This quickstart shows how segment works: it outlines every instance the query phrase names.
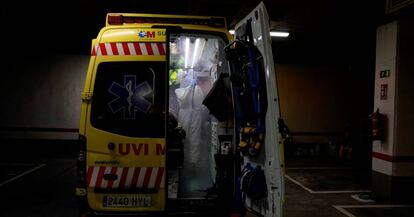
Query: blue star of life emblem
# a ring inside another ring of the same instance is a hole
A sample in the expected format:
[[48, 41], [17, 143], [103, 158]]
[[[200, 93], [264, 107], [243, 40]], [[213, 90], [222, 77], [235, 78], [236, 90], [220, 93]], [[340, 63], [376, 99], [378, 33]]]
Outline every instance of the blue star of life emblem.
[[146, 32], [144, 31], [140, 31], [138, 35], [140, 35], [138, 36], [142, 38], [146, 36]]
[[116, 97], [115, 99], [108, 103], [109, 107], [114, 114], [118, 112], [123, 111], [123, 115], [125, 120], [135, 120], [136, 112], [140, 111], [144, 113], [148, 113], [151, 108], [153, 104], [145, 98], [151, 94], [153, 94], [153, 90], [147, 81], [141, 83], [136, 86], [136, 75], [124, 75], [124, 83], [120, 84], [117, 82], [113, 82], [107, 91]]

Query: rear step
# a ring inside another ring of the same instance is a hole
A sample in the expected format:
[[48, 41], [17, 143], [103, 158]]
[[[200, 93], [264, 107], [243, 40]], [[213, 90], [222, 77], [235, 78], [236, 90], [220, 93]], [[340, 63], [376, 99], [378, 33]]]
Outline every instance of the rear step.
[[227, 217], [230, 210], [230, 206], [233, 204], [227, 204], [228, 206], [225, 205], [223, 201], [221, 201], [216, 198], [180, 198], [176, 199], [168, 199], [167, 204], [168, 215], [180, 215], [187, 214], [185, 215], [208, 216], [221, 216], [227, 213]]
[[109, 189], [99, 188], [95, 188], [94, 191], [94, 193], [113, 194], [157, 194], [159, 190], [160, 189], [149, 189], [139, 188], [121, 189]]

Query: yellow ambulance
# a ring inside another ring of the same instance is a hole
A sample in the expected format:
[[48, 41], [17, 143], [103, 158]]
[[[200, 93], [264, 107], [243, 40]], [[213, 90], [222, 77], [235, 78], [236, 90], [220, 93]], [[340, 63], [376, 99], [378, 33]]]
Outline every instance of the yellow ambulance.
[[[217, 17], [116, 13], [107, 14], [106, 25], [92, 41], [90, 61], [82, 97], [76, 194], [78, 199], [80, 216], [101, 215], [165, 214], [180, 213], [199, 215], [228, 215], [232, 213], [249, 211], [265, 216], [281, 216], [284, 191], [283, 182], [283, 159], [277, 123], [279, 116], [279, 109], [267, 14], [265, 6], [261, 4], [236, 26], [236, 33], [242, 42], [244, 32], [249, 29], [250, 39], [245, 40], [258, 49], [263, 77], [259, 76], [266, 103], [261, 116], [266, 123], [257, 128], [235, 114], [243, 105], [243, 101], [236, 100], [239, 95], [234, 80], [237, 61], [229, 62], [228, 57], [237, 53], [230, 51], [236, 46], [223, 18]], [[243, 146], [254, 140], [257, 153], [242, 152]], [[260, 134], [249, 137], [248, 132], [258, 132], [261, 127]], [[263, 192], [259, 195], [254, 192], [258, 189]]]

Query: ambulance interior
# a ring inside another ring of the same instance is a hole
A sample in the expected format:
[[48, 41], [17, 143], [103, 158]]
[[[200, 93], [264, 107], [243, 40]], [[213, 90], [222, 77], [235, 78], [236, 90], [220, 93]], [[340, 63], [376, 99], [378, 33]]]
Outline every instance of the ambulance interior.
[[[170, 34], [169, 49], [169, 114], [167, 132], [168, 199], [191, 198], [214, 198], [220, 190], [219, 186], [225, 185], [222, 180], [232, 181], [232, 177], [227, 177], [234, 167], [230, 157], [224, 157], [232, 154], [233, 126], [230, 84], [228, 76], [229, 70], [224, 51], [226, 43], [223, 38], [213, 35], [194, 33], [175, 33]], [[229, 110], [227, 114], [228, 121], [219, 121], [203, 103], [208, 96], [214, 102], [214, 94], [219, 94], [228, 99]], [[217, 91], [217, 85], [219, 80], [222, 90], [224, 85], [226, 91]]]

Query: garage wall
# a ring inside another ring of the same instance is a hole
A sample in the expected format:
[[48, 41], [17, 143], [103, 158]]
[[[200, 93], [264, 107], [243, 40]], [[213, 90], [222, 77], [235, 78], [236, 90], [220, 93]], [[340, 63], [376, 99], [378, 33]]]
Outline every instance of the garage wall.
[[53, 139], [73, 139], [77, 137], [76, 129], [79, 127], [79, 120], [81, 97], [81, 93], [88, 66], [89, 56], [79, 55], [59, 55], [53, 56], [41, 55], [39, 56], [21, 56], [6, 60], [6, 67], [2, 74], [2, 78], [0, 82], [0, 96], [2, 100], [2, 105], [0, 109], [0, 120], [1, 138], [30, 138]]
[[[398, 65], [398, 89], [396, 95], [399, 104], [396, 107], [396, 139], [395, 141], [397, 145], [395, 149], [395, 154], [401, 156], [414, 156], [414, 144], [413, 140], [414, 124], [414, 92], [413, 88], [414, 80], [414, 40], [413, 42], [414, 34], [413, 26], [414, 24], [414, 19], [408, 19], [399, 21], [399, 46], [398, 48], [399, 52]], [[414, 164], [412, 164], [411, 171], [414, 171]]]
[[[3, 78], [0, 82], [0, 96], [3, 101], [0, 111], [0, 136], [18, 138], [56, 138], [69, 139], [76, 138], [76, 132], [64, 132], [77, 130], [79, 121], [81, 94], [89, 60], [89, 56], [83, 55], [70, 55], [48, 56], [44, 55], [35, 57], [27, 56], [20, 58], [21, 62], [16, 59], [7, 60], [6, 69], [2, 72]], [[347, 125], [358, 125], [361, 120], [367, 117], [369, 113], [362, 108], [368, 104], [370, 92], [366, 77], [358, 77], [358, 73], [366, 73], [347, 67], [336, 67], [290, 64], [277, 64], [276, 66], [281, 109], [282, 115], [292, 132], [309, 132], [322, 133], [343, 132]], [[62, 132], [49, 132], [47, 128], [62, 130]]]
[[369, 73], [362, 67], [338, 66], [328, 66], [297, 64], [276, 64], [276, 71], [278, 82], [279, 93], [282, 116], [292, 132], [307, 135], [318, 135], [316, 136], [296, 136], [296, 141], [303, 142], [323, 141], [327, 142], [334, 137], [341, 136], [347, 126], [355, 128], [361, 127], [371, 111], [372, 101], [371, 97], [373, 81], [370, 81]]

